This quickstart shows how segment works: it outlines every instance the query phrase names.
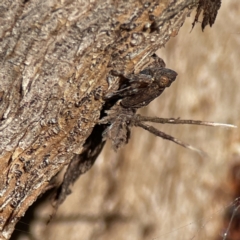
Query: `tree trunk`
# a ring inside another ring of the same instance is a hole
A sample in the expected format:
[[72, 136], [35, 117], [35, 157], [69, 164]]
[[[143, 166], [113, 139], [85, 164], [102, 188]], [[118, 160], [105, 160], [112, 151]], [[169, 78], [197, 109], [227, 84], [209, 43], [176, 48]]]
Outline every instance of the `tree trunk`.
[[1, 63], [0, 78], [0, 165], [2, 172], [0, 179], [0, 208], [1, 212], [0, 221], [0, 239], [9, 239], [16, 223], [39, 195], [53, 186], [51, 180], [67, 165], [73, 157], [80, 154], [85, 150], [84, 145], [100, 117], [100, 113], [104, 103], [102, 97], [109, 87], [108, 77], [111, 70], [126, 73], [138, 73], [149, 61], [151, 55], [158, 49], [165, 45], [170, 37], [176, 36], [185, 19], [198, 4], [198, 0], [153, 1], [115, 1], [109, 0], [91, 1], [58, 1], [54, 0], [46, 1], [3, 1], [0, 5], [0, 23], [1, 27], [0, 36], [0, 59]]

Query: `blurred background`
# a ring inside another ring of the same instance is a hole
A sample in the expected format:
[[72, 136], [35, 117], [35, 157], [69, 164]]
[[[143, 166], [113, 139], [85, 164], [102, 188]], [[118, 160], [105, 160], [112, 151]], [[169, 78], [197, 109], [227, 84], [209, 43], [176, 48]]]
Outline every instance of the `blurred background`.
[[[217, 127], [190, 126], [184, 125], [154, 125], [158, 129], [205, 151], [209, 156], [204, 158], [193, 152], [168, 141], [158, 138], [139, 128], [133, 128], [130, 143], [117, 153], [113, 152], [109, 142], [91, 170], [81, 177], [73, 186], [72, 193], [60, 207], [54, 219], [47, 226], [46, 223], [52, 211], [50, 200], [47, 196], [40, 201], [27, 213], [27, 217], [31, 219], [31, 225], [20, 223], [17, 227], [21, 231], [16, 231], [12, 238], [20, 240], [37, 239], [52, 240], [56, 239], [81, 240], [170, 240], [174, 239], [183, 240], [195, 239], [200, 240], [207, 239], [212, 240], [225, 239], [240, 240], [240, 213], [238, 213], [238, 197], [240, 193], [240, 129], [229, 129]], [[178, 74], [177, 80], [157, 99], [152, 102], [148, 107], [141, 109], [140, 113], [149, 116], [170, 117], [186, 119], [203, 120], [234, 124], [240, 127], [240, 80], [240, 7], [239, 0], [223, 1], [215, 23], [212, 28], [208, 27], [202, 32], [199, 22], [191, 32], [194, 13], [187, 20], [177, 36], [169, 41], [165, 48], [158, 51], [159, 56], [163, 58], [169, 68], [175, 70]]]

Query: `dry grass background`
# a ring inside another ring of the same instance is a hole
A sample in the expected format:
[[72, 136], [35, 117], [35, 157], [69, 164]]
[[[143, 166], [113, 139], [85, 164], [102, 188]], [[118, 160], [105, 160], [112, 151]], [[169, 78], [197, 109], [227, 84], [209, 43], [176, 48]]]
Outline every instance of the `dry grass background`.
[[[233, 200], [227, 177], [229, 169], [240, 153], [240, 142], [239, 129], [212, 128], [196, 126], [174, 125], [160, 125], [159, 129], [195, 146], [199, 147], [208, 153], [209, 158], [203, 158], [194, 153], [175, 144], [155, 137], [142, 129], [133, 129], [130, 143], [116, 154], [108, 144], [92, 169], [79, 179], [72, 188], [73, 192], [59, 209], [56, 217], [47, 227], [45, 221], [51, 212], [51, 207], [48, 199], [35, 208], [28, 234], [21, 234], [12, 238], [20, 240], [31, 239], [52, 240], [56, 239], [81, 240], [158, 240], [223, 239], [221, 225], [226, 206], [230, 204]], [[178, 77], [174, 84], [147, 107], [141, 110], [142, 114], [150, 116], [171, 117], [179, 117], [187, 119], [196, 119], [230, 123], [240, 126], [240, 97], [239, 93], [240, 85], [240, 7], [239, 0], [225, 0], [222, 4], [217, 20], [211, 30], [208, 26], [202, 34], [199, 23], [190, 34], [193, 15], [186, 22], [176, 38], [170, 40], [165, 49], [160, 49], [159, 54], [165, 61], [168, 67], [178, 72]]]

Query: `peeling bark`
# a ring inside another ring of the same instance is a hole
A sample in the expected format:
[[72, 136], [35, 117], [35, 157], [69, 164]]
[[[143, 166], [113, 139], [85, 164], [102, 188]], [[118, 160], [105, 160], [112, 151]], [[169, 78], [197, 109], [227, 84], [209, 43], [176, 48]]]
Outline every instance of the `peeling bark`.
[[115, 1], [109, 0], [91, 1], [41, 1], [37, 0], [29, 1], [9, 1], [3, 0], [0, 4], [0, 59], [1, 63], [0, 76], [0, 167], [2, 171], [0, 178], [0, 239], [9, 239], [16, 223], [38, 196], [52, 186], [51, 180], [76, 156], [86, 151], [84, 145], [100, 117], [100, 113], [104, 103], [101, 97], [108, 89], [108, 73], [112, 70], [127, 73], [139, 72], [148, 62], [150, 55], [166, 44], [170, 37], [176, 36], [185, 19], [198, 4], [199, 0], [131, 1]]

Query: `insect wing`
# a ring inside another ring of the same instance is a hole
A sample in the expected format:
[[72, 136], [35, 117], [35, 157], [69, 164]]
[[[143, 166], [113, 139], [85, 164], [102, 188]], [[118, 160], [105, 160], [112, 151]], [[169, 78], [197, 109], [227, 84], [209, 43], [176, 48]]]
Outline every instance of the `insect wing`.
[[143, 89], [140, 91], [134, 96], [127, 97], [125, 98], [121, 101], [121, 105], [126, 108], [140, 108], [147, 105], [153, 100], [157, 97], [163, 92], [165, 88], [158, 88], [160, 87], [156, 84], [152, 84], [150, 87]]

